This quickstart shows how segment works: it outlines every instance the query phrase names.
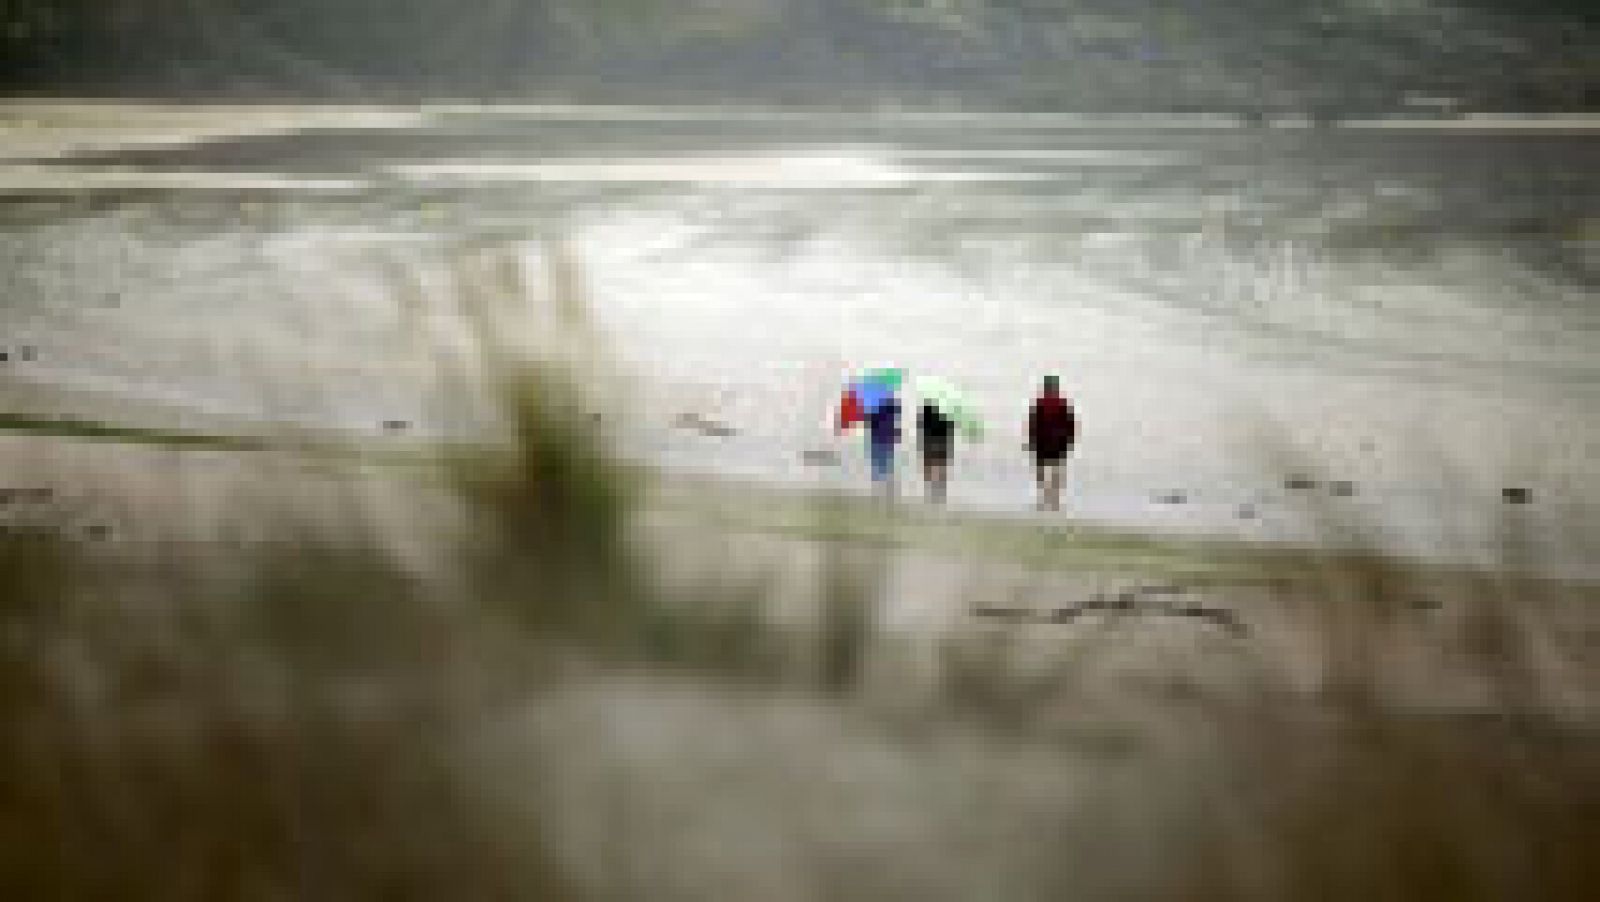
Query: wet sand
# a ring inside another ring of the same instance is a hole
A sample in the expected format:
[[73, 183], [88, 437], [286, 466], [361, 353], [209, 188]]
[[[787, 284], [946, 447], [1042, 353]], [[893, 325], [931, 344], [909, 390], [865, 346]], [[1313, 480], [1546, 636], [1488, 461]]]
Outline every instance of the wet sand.
[[[1381, 521], [1384, 548], [1492, 567], [1502, 521], [1537, 530], [1553, 571], [1593, 576], [1593, 359], [1579, 287], [1587, 178], [1578, 166], [1586, 132], [1475, 121], [1486, 132], [1350, 128], [1304, 137], [1194, 122], [1186, 129], [1061, 117], [889, 116], [720, 110], [449, 105], [406, 108], [9, 103], [13, 187], [43, 196], [17, 205], [19, 229], [6, 234], [21, 340], [40, 348], [41, 360], [11, 370], [247, 418], [284, 414], [306, 428], [411, 423], [389, 435], [470, 433], [472, 422], [437, 384], [438, 352], [458, 340], [454, 254], [462, 243], [482, 247], [534, 287], [510, 285], [503, 334], [521, 337], [544, 330], [534, 310], [549, 254], [535, 232], [565, 236], [593, 323], [629, 373], [641, 413], [626, 445], [642, 465], [800, 486], [857, 479], [858, 447], [830, 443], [819, 423], [853, 364], [885, 359], [958, 381], [990, 418], [997, 441], [961, 449], [951, 500], [971, 511], [1016, 512], [1032, 504], [1026, 464], [1007, 437], [1040, 371], [1063, 370], [1090, 431], [1069, 487], [1077, 516], [1131, 531], [1312, 542], [1329, 532], [1302, 504], [1336, 504], [1340, 518]], [[1313, 465], [1316, 489], [1284, 490], [1289, 467], [1262, 455], [1277, 446]], [[396, 320], [432, 333], [427, 348], [389, 332]], [[1571, 273], [1533, 267], [1535, 244]], [[1530, 490], [1531, 504], [1502, 505], [1505, 488]], [[1512, 159], [1516, 180], [1477, 178]], [[1546, 201], [1558, 179], [1571, 202]]]
[[366, 105], [183, 104], [158, 102], [21, 100], [0, 100], [0, 159], [44, 159], [141, 147], [173, 147], [217, 139], [288, 133], [319, 126], [336, 126], [340, 128], [378, 128], [420, 124], [425, 117], [413, 108]]

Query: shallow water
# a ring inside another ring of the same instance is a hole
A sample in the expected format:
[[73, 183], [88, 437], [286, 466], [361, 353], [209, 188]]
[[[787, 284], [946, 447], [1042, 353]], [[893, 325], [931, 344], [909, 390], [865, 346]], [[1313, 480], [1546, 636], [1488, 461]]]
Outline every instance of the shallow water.
[[[625, 454], [670, 466], [789, 482], [859, 485], [864, 479], [857, 438], [831, 436], [827, 423], [838, 387], [854, 368], [889, 363], [946, 376], [968, 391], [991, 425], [988, 441], [959, 449], [952, 499], [958, 505], [1024, 512], [1032, 499], [1019, 425], [1038, 376], [1058, 372], [1078, 404], [1086, 433], [1069, 482], [1075, 515], [1140, 527], [1328, 541], [1336, 519], [1360, 522], [1393, 550], [1485, 561], [1508, 527], [1533, 536], [1546, 568], [1594, 573], [1600, 406], [1593, 132], [1581, 127], [1238, 129], [1225, 120], [1111, 121], [1041, 116], [941, 116], [459, 107], [331, 124], [326, 109], [301, 129], [288, 108], [263, 133], [230, 136], [215, 121], [123, 147], [115, 138], [41, 154], [37, 125], [0, 168], [0, 249], [8, 377], [229, 419], [381, 432], [384, 421], [402, 421], [413, 435], [472, 435], [482, 424], [441, 361], [468, 344], [453, 295], [471, 278], [511, 278], [527, 307], [497, 312], [498, 322], [534, 348], [551, 329], [545, 281], [577, 279], [608, 350], [626, 373], [629, 419], [617, 431]], [[1353, 496], [1284, 488], [1291, 470], [1352, 483]], [[721, 436], [682, 426], [684, 413], [729, 427]], [[500, 275], [464, 272], [462, 260], [488, 255]], [[1530, 488], [1533, 505], [1503, 505], [1505, 486]]]

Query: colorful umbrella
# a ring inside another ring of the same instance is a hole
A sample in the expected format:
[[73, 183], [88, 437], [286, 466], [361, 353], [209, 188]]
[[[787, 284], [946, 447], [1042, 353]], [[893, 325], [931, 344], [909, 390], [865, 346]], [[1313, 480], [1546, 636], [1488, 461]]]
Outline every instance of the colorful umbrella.
[[905, 373], [903, 369], [894, 367], [886, 367], [869, 370], [860, 377], [858, 383], [872, 383], [880, 385], [891, 391], [896, 390], [902, 385]]
[[852, 385], [849, 390], [857, 400], [865, 414], [869, 415], [874, 413], [888, 401], [894, 397], [894, 390], [882, 382], [863, 380]]
[[836, 430], [843, 431], [864, 421], [866, 417], [874, 413], [886, 402], [891, 399], [904, 380], [904, 369], [886, 367], [866, 371], [855, 381], [846, 387], [841, 397], [836, 422]]
[[924, 401], [931, 404], [955, 424], [968, 440], [981, 440], [984, 429], [983, 424], [974, 407], [961, 391], [948, 381], [937, 377], [924, 377], [918, 379], [915, 385], [915, 391]]
[[841, 398], [836, 423], [836, 430], [842, 432], [864, 421], [866, 412], [853, 388], [846, 388]]

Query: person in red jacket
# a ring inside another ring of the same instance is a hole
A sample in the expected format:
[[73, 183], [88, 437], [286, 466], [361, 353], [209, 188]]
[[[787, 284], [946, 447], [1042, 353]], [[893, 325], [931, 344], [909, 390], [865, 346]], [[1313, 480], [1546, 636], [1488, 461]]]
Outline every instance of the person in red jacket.
[[1063, 465], [1077, 438], [1077, 423], [1074, 410], [1070, 402], [1060, 394], [1059, 379], [1055, 376], [1045, 376], [1040, 396], [1034, 401], [1029, 414], [1027, 427], [1028, 447], [1033, 456], [1040, 499], [1038, 505], [1040, 509], [1059, 511]]

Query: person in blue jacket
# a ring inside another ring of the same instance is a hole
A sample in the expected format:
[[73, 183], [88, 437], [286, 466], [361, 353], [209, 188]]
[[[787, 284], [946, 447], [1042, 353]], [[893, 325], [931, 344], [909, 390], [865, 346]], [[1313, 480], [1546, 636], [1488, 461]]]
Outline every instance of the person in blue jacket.
[[868, 451], [873, 483], [888, 495], [894, 492], [894, 464], [896, 447], [901, 437], [900, 428], [900, 406], [898, 400], [891, 395], [866, 415]]

